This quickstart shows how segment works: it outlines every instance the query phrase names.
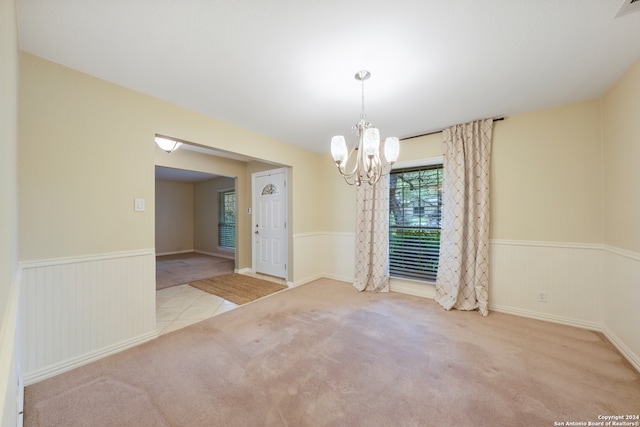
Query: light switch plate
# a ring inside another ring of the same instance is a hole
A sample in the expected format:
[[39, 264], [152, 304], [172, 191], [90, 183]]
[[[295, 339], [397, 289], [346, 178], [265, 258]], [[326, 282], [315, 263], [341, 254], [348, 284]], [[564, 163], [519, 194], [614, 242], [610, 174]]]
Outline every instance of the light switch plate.
[[134, 201], [134, 210], [138, 212], [146, 211], [145, 210], [145, 199], [143, 198], [135, 198]]

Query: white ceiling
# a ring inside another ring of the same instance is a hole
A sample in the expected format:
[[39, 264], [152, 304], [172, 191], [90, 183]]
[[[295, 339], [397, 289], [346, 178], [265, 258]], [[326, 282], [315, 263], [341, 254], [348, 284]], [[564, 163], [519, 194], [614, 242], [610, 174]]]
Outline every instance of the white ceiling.
[[215, 178], [221, 176], [221, 175], [212, 174], [187, 170], [178, 169], [158, 166], [155, 166], [155, 180], [172, 181], [176, 181], [190, 183], [195, 183]]
[[360, 114], [360, 84], [352, 77], [359, 69], [371, 70], [372, 78], [365, 83], [367, 118], [379, 128], [382, 136], [410, 136], [477, 119], [503, 116], [600, 97], [640, 55], [640, 12], [616, 17], [626, 0], [367, 0], [334, 0], [312, 1], [290, 0], [146, 0], [124, 1], [84, 0], [17, 0], [20, 44], [22, 50], [118, 84], [319, 153], [327, 153], [331, 135], [348, 133]]

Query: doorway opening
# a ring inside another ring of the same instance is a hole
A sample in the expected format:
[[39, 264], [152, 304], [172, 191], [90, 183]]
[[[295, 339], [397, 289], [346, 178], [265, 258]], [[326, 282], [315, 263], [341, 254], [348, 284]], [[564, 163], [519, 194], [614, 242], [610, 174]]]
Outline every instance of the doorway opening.
[[[155, 250], [158, 257], [177, 256], [183, 254], [194, 253], [231, 261], [231, 273], [235, 269], [236, 253], [235, 243], [237, 239], [235, 221], [237, 208], [236, 197], [236, 177], [156, 166]], [[193, 274], [189, 275], [187, 269], [185, 279], [179, 278], [180, 269], [174, 269], [172, 280], [174, 285], [186, 283], [191, 280], [195, 280]], [[170, 287], [171, 283], [166, 283], [163, 277], [156, 288]], [[215, 272], [204, 269], [201, 273], [213, 276]]]

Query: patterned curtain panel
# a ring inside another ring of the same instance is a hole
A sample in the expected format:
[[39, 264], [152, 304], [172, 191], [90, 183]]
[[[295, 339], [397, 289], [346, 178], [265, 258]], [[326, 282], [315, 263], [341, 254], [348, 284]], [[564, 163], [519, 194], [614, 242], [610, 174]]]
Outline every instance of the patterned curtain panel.
[[[361, 291], [388, 292], [389, 286], [388, 247], [389, 231], [389, 177], [385, 174], [375, 185], [363, 184], [356, 189], [357, 210], [355, 277], [354, 287]], [[384, 172], [388, 173], [388, 166]]]
[[489, 119], [451, 127], [443, 131], [444, 156], [443, 161], [443, 193], [442, 228], [439, 266], [436, 281], [436, 301], [446, 309], [474, 310], [478, 309], [482, 316], [488, 316], [489, 252], [489, 184], [491, 147], [493, 120]]

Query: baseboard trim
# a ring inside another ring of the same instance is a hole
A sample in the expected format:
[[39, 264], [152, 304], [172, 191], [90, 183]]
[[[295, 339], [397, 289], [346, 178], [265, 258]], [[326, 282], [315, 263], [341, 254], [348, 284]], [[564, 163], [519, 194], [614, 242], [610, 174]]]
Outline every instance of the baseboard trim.
[[238, 274], [248, 274], [255, 273], [255, 271], [251, 268], [245, 268], [237, 269], [238, 268], [234, 269], [234, 272]]
[[320, 274], [315, 276], [306, 282], [305, 283], [322, 278], [326, 278], [339, 281], [350, 283], [354, 283], [355, 279], [354, 277], [350, 277], [341, 275], [331, 274]]
[[[318, 274], [316, 275], [308, 276], [308, 277], [294, 281], [293, 283], [293, 287], [295, 287], [303, 285], [322, 278], [329, 278], [333, 279], [335, 278], [333, 277], [328, 276], [330, 275]], [[336, 280], [341, 280], [339, 279], [334, 279]]]
[[632, 352], [606, 325], [602, 328], [602, 332], [605, 336], [618, 350], [632, 365], [640, 373], [640, 357]]
[[602, 332], [602, 325], [594, 322], [589, 322], [571, 318], [560, 316], [537, 312], [499, 305], [494, 305], [490, 303], [489, 306], [489, 310], [498, 312], [508, 314], [544, 321], [591, 330], [599, 332]]
[[[505, 306], [489, 304], [489, 309], [493, 311], [539, 320], [587, 329], [602, 332], [602, 325], [591, 322], [587, 322], [565, 317], [541, 313]], [[392, 291], [426, 298], [435, 299], [435, 288], [433, 285], [426, 283], [419, 285], [409, 282], [401, 281], [391, 278], [390, 290]]]
[[158, 333], [155, 330], [101, 349], [81, 355], [30, 373], [24, 375], [24, 384], [27, 386], [76, 368], [122, 351], [133, 347], [158, 337]]
[[188, 250], [174, 251], [169, 252], [157, 253], [154, 255], [159, 256], [165, 256], [182, 254], [194, 252], [193, 248]]
[[198, 250], [193, 250], [192, 252], [205, 255], [217, 257], [232, 260], [236, 261], [235, 260], [235, 255], [217, 253], [204, 251]]

